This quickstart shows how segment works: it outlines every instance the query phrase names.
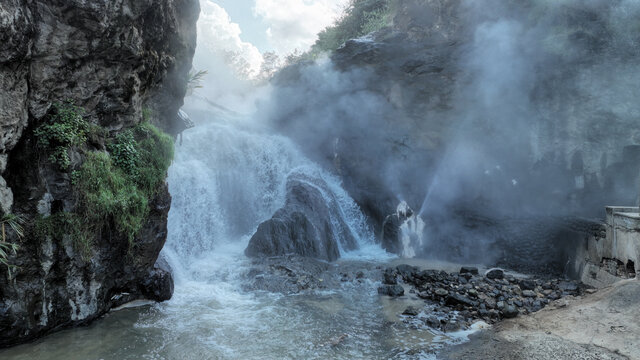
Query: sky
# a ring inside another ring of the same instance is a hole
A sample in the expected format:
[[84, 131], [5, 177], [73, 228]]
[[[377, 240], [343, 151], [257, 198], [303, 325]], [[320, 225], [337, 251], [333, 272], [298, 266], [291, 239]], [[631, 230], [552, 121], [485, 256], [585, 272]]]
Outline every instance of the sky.
[[315, 42], [318, 33], [327, 26], [331, 25], [340, 14], [349, 0], [200, 0], [202, 11], [198, 27], [199, 34], [198, 45], [203, 54], [231, 52], [237, 54], [248, 63], [252, 76], [258, 72], [262, 61], [262, 52], [274, 51], [283, 57], [297, 50], [304, 52]]

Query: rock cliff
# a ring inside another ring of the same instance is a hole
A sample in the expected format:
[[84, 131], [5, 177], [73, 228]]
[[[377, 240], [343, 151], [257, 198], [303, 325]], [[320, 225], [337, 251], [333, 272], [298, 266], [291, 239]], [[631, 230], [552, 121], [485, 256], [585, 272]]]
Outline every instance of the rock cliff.
[[[123, 302], [142, 297], [163, 300], [171, 296], [173, 284], [169, 273], [154, 265], [166, 238], [166, 225], [171, 199], [164, 182], [149, 191], [150, 197], [144, 203], [147, 211], [133, 239], [129, 239], [109, 221], [92, 227], [90, 248], [83, 253], [74, 242], [70, 222], [46, 232], [39, 231], [38, 223], [54, 215], [78, 210], [78, 196], [74, 191], [74, 184], [87, 179], [77, 179], [88, 152], [105, 153], [113, 139], [144, 121], [174, 135], [182, 130], [176, 115], [183, 102], [188, 74], [194, 52], [199, 5], [197, 0], [54, 1], [8, 0], [0, 3], [0, 210], [3, 216], [16, 216], [24, 222], [24, 236], [19, 238], [15, 232], [7, 230], [5, 241], [20, 245], [16, 254], [9, 254], [9, 263], [16, 268], [0, 267], [0, 347], [16, 344], [65, 327], [87, 323]], [[55, 104], [70, 102], [83, 112], [78, 120], [90, 128], [82, 130], [82, 138], [88, 139], [86, 144], [73, 143], [63, 154], [69, 166], [58, 167], [43, 149], [35, 133], [56, 111]]]
[[[549, 216], [600, 216], [602, 207], [611, 203], [634, 203], [640, 174], [640, 133], [637, 126], [639, 88], [632, 84], [640, 79], [637, 63], [640, 46], [636, 22], [640, 7], [629, 1], [596, 2], [562, 1], [551, 3], [539, 0], [471, 2], [453, 0], [394, 0], [390, 25], [365, 37], [350, 40], [330, 55], [330, 61], [301, 62], [283, 70], [276, 78], [274, 96], [279, 105], [266, 108], [277, 129], [297, 140], [309, 155], [338, 171], [352, 196], [372, 218], [380, 233], [383, 221], [403, 199], [425, 218], [438, 218], [437, 230], [430, 226], [431, 244], [444, 242], [440, 234], [463, 228], [465, 220], [457, 220], [459, 213], [476, 213], [496, 219]], [[458, 250], [488, 248], [488, 241], [468, 232]]]

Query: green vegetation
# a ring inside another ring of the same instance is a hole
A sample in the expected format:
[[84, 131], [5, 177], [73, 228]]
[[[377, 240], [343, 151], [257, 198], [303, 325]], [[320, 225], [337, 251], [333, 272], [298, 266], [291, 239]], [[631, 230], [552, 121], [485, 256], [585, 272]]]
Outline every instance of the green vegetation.
[[19, 245], [7, 241], [7, 227], [13, 231], [19, 239], [25, 236], [23, 227], [24, 221], [21, 217], [13, 214], [5, 214], [0, 219], [1, 235], [2, 237], [0, 241], [0, 264], [6, 266], [10, 277], [11, 277], [12, 271], [17, 267], [9, 263], [9, 254], [14, 253], [19, 249]]
[[204, 78], [208, 73], [208, 70], [198, 70], [193, 69], [188, 73], [187, 82], [187, 95], [191, 95], [197, 89], [202, 87], [202, 82]]
[[143, 123], [144, 122], [148, 122], [150, 121], [153, 114], [153, 112], [150, 108], [146, 107], [142, 110]]
[[357, 38], [378, 30], [382, 29], [390, 24], [393, 11], [394, 0], [351, 0], [342, 17], [337, 20], [335, 24], [327, 28], [318, 34], [318, 39], [311, 49], [309, 56], [314, 57], [321, 53], [334, 51], [349, 39]]
[[149, 123], [142, 123], [133, 129], [125, 131], [117, 135], [113, 141], [108, 147], [115, 165], [122, 169], [125, 173], [148, 198], [153, 197], [159, 186], [163, 183], [166, 176], [166, 172], [172, 161], [174, 154], [173, 139]]
[[126, 175], [123, 169], [117, 168], [109, 155], [103, 152], [90, 152], [78, 174], [75, 186], [75, 190], [78, 195], [78, 213], [86, 225], [88, 233], [97, 233], [109, 220], [113, 221], [115, 229], [126, 236], [132, 246], [134, 238], [143, 225], [149, 210], [147, 197], [136, 185], [132, 178]]
[[92, 240], [94, 236], [93, 227], [86, 226], [88, 222], [75, 213], [69, 212], [60, 212], [50, 216], [37, 219], [35, 223], [35, 235], [40, 238], [52, 237], [53, 239], [60, 240], [67, 234], [73, 242], [74, 248], [81, 254], [82, 258], [86, 260], [91, 257], [91, 250]]
[[60, 169], [65, 170], [69, 169], [70, 161], [68, 151], [71, 146], [79, 146], [85, 143], [87, 139], [87, 133], [90, 129], [89, 125], [82, 116], [83, 112], [81, 108], [77, 107], [71, 102], [64, 103], [57, 103], [53, 105], [54, 112], [48, 118], [45, 123], [41, 124], [35, 131], [36, 136], [40, 147], [49, 151], [49, 160], [60, 167]]
[[[79, 169], [72, 172], [71, 176], [76, 202], [73, 212], [61, 212], [37, 221], [35, 227], [36, 235], [40, 237], [51, 237], [60, 240], [67, 234], [72, 238], [74, 246], [85, 259], [90, 258], [92, 244], [100, 230], [106, 226], [111, 226], [118, 232], [127, 237], [130, 247], [134, 246], [135, 237], [144, 225], [149, 213], [149, 203], [164, 181], [174, 153], [173, 139], [154, 126], [145, 121], [135, 127], [122, 131], [106, 142], [108, 152], [87, 150], [88, 146], [81, 148], [86, 158]], [[80, 117], [81, 110], [68, 104], [57, 106], [55, 113], [46, 124], [41, 125], [35, 132], [39, 142], [43, 147], [64, 149], [65, 156], [69, 146], [82, 146], [87, 139], [86, 133], [92, 129]], [[58, 163], [62, 170], [68, 170], [69, 162], [67, 155], [66, 162]], [[151, 117], [150, 110], [144, 109], [143, 120]]]

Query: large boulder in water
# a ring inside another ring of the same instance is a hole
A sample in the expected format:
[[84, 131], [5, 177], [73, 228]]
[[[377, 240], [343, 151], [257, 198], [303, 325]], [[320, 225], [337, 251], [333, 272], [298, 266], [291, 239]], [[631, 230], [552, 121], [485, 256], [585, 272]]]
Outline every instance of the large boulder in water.
[[260, 224], [256, 232], [251, 239], [245, 252], [247, 256], [253, 257], [266, 256], [275, 256], [293, 254], [325, 260], [334, 261], [340, 257], [340, 244], [344, 250], [352, 250], [358, 247], [356, 239], [345, 221], [337, 200], [324, 180], [302, 174], [293, 174], [287, 181], [287, 196], [285, 205], [275, 213], [271, 219]]

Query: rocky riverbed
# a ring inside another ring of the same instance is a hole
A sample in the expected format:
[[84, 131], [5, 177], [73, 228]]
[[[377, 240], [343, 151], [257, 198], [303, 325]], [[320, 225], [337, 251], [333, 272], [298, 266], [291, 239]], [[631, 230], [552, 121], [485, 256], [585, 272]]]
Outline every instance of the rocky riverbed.
[[479, 320], [492, 324], [506, 318], [510, 318], [539, 311], [552, 302], [566, 296], [577, 296], [591, 290], [576, 282], [560, 279], [549, 279], [533, 278], [518, 274], [509, 273], [497, 268], [490, 269], [481, 274], [477, 267], [462, 267], [459, 272], [450, 273], [442, 270], [422, 270], [417, 267], [404, 264], [394, 267], [386, 268], [383, 272], [383, 284], [378, 290], [379, 294], [395, 297], [404, 295], [405, 287], [409, 287], [409, 292], [424, 300], [425, 304], [424, 308], [409, 307], [404, 311], [404, 315], [421, 317], [429, 327], [445, 331], [455, 331], [469, 328], [472, 323]]
[[504, 319], [534, 313], [567, 296], [579, 296], [596, 291], [577, 282], [558, 278], [533, 277], [496, 268], [480, 270], [476, 267], [463, 266], [457, 271], [449, 271], [453, 265], [435, 265], [433, 269], [408, 264], [388, 265], [356, 261], [347, 261], [336, 264], [308, 258], [291, 256], [254, 260], [252, 268], [246, 275], [248, 280], [244, 288], [251, 291], [259, 290], [287, 294], [299, 294], [309, 290], [325, 290], [339, 288], [341, 284], [371, 282], [380, 283], [377, 294], [392, 301], [397, 314], [392, 315], [414, 326], [425, 326], [437, 331], [454, 332], [470, 329], [475, 322], [482, 321], [487, 324], [494, 324]]

